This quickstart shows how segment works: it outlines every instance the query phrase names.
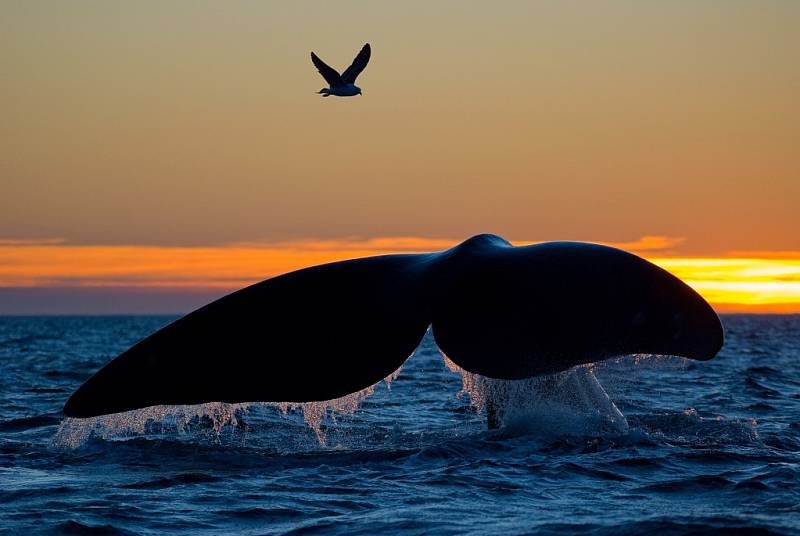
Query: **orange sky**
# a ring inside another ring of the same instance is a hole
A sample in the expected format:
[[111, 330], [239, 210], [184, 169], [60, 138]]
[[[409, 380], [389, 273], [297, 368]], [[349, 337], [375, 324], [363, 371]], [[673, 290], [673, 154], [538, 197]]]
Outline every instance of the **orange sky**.
[[[640, 252], [684, 278], [723, 309], [797, 310], [795, 252], [800, 251], [800, 61], [800, 3], [780, 0], [712, 2], [530, 2], [410, 1], [399, 3], [331, 2], [311, 5], [289, 2], [110, 2], [79, 0], [6, 3], [0, 24], [0, 285], [5, 289], [117, 287], [222, 290], [306, 264], [392, 249], [373, 242], [401, 237], [419, 237], [427, 251], [483, 231], [532, 241], [582, 240], [635, 246], [641, 236], [682, 237]], [[314, 93], [324, 84], [307, 57], [312, 49], [335, 67], [344, 67], [367, 40], [373, 45], [373, 60], [359, 80], [365, 96], [349, 99], [321, 98]], [[10, 312], [22, 294], [0, 294], [0, 311]]]
[[[188, 291], [207, 290], [212, 295], [220, 295], [266, 278], [303, 267], [332, 261], [378, 254], [431, 251], [450, 247], [458, 241], [428, 239], [415, 237], [383, 237], [364, 240], [299, 241], [268, 244], [238, 244], [222, 247], [116, 246], [71, 246], [50, 242], [0, 243], [0, 287], [39, 289], [51, 287], [85, 289], [90, 288]], [[768, 257], [744, 254], [721, 258], [664, 256], [664, 252], [681, 241], [664, 237], [644, 237], [637, 241], [614, 245], [638, 253], [678, 276], [699, 292], [721, 312], [800, 312], [800, 252]]]

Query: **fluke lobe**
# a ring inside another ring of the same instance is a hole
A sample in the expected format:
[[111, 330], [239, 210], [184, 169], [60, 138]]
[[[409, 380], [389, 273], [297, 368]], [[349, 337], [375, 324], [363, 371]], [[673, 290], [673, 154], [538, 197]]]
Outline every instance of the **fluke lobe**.
[[610, 247], [580, 242], [552, 242], [516, 248], [497, 235], [477, 235], [451, 249], [437, 253], [385, 255], [319, 265], [278, 276], [234, 292], [179, 319], [123, 352], [84, 383], [65, 404], [64, 413], [71, 417], [90, 417], [152, 406], [212, 402], [309, 402], [338, 398], [374, 384], [398, 368], [413, 352], [430, 325], [439, 348], [454, 362], [467, 371], [498, 379], [521, 379], [566, 370], [573, 366], [629, 354], [675, 355], [697, 360], [711, 360], [723, 345], [723, 330], [718, 316], [702, 297], [670, 273], [635, 255]]

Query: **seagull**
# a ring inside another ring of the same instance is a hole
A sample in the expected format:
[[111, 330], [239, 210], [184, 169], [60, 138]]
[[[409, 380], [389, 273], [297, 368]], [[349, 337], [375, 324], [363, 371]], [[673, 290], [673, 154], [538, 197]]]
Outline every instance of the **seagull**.
[[358, 76], [366, 67], [371, 55], [371, 49], [369, 43], [366, 43], [357, 55], [350, 66], [340, 75], [337, 71], [326, 64], [313, 52], [311, 52], [311, 58], [314, 65], [330, 87], [321, 89], [318, 93], [325, 97], [332, 95], [344, 97], [349, 96], [362, 95], [362, 89], [355, 85], [355, 81]]

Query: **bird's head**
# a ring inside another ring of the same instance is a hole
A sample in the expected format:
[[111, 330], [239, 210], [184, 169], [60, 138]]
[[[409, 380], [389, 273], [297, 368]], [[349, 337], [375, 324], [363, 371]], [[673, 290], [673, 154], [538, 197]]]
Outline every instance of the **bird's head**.
[[358, 95], [363, 95], [361, 88], [357, 86], [355, 86]]

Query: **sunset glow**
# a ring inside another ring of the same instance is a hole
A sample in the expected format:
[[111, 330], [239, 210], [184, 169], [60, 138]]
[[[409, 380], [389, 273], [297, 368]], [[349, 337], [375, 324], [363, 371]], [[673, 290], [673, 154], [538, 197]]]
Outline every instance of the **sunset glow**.
[[[321, 263], [380, 254], [422, 252], [444, 249], [458, 243], [454, 240], [413, 237], [381, 237], [371, 239], [300, 241], [265, 244], [238, 244], [216, 247], [94, 246], [76, 246], [61, 244], [54, 240], [38, 243], [18, 244], [8, 240], [0, 244], [0, 287], [31, 288], [65, 287], [82, 288], [112, 287], [184, 290], [213, 289], [224, 293], [282, 273]], [[800, 312], [800, 256], [788, 251], [784, 257], [752, 257], [740, 255], [728, 258], [662, 256], [657, 253], [681, 241], [664, 237], [644, 237], [637, 241], [612, 245], [635, 251], [685, 281], [722, 312]]]
[[[325, 262], [384, 253], [441, 250], [477, 233], [495, 233], [515, 241], [576, 240], [611, 244], [649, 259], [675, 273], [724, 311], [800, 311], [797, 262], [800, 257], [800, 107], [797, 100], [800, 2], [506, 2], [501, 10], [491, 3], [438, 2], [366, 3], [344, 0], [307, 7], [292, 2], [196, 3], [118, 3], [12, 2], [3, 8], [0, 60], [3, 69], [0, 176], [0, 312], [179, 312], [266, 277]], [[369, 41], [373, 59], [358, 81], [365, 94], [355, 98], [321, 98], [317, 93], [323, 81], [309, 59], [312, 49], [333, 65], [345, 65]], [[133, 294], [154, 296], [133, 309], [128, 300]], [[196, 294], [192, 302], [180, 302], [178, 294]]]

